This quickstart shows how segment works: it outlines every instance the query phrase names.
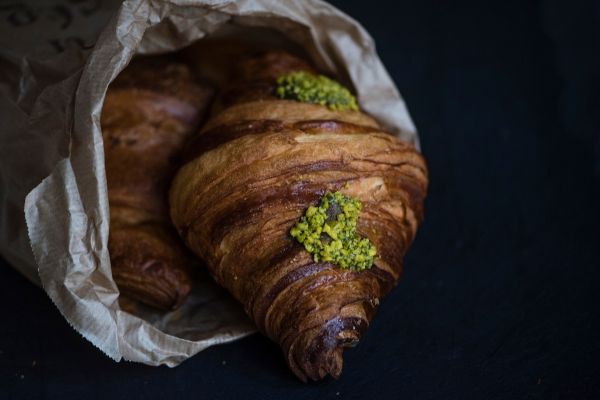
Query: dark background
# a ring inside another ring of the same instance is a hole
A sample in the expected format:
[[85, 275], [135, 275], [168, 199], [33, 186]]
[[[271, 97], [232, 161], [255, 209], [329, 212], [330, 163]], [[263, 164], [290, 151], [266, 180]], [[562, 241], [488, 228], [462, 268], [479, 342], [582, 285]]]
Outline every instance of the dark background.
[[375, 38], [380, 55], [405, 98], [421, 135], [423, 151], [429, 163], [431, 183], [424, 223], [407, 257], [404, 278], [382, 305], [362, 344], [346, 352], [343, 377], [314, 384], [303, 385], [289, 372], [277, 347], [259, 335], [204, 351], [175, 369], [150, 367], [124, 362], [115, 364], [70, 328], [45, 294], [0, 260], [0, 398], [98, 398], [117, 399], [158, 398], [365, 399], [376, 398], [429, 399], [599, 399], [600, 391], [600, 3], [592, 1], [389, 1], [335, 0], [336, 5], [360, 21]]

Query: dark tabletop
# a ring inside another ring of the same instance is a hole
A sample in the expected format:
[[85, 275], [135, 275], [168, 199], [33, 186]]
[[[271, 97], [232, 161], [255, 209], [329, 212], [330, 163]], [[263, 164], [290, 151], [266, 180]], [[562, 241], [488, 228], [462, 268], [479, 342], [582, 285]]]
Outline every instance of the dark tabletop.
[[346, 352], [343, 377], [305, 386], [287, 370], [278, 347], [259, 335], [204, 351], [175, 369], [150, 367], [124, 362], [115, 364], [72, 329], [42, 292], [0, 260], [0, 398], [131, 399], [143, 398], [340, 399], [398, 398], [407, 399], [599, 399], [600, 391], [600, 3], [592, 1], [397, 1], [335, 0], [336, 5], [360, 21], [375, 38], [380, 55], [405, 98], [420, 133], [423, 151], [429, 163], [431, 184], [426, 206], [426, 219], [406, 259], [404, 276], [397, 288], [386, 298], [361, 345]]

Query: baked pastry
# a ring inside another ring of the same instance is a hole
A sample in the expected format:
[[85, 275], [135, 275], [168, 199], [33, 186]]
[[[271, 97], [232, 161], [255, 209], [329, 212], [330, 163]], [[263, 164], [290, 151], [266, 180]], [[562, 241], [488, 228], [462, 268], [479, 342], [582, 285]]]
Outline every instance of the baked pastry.
[[374, 119], [362, 112], [350, 92], [334, 81], [318, 74], [308, 62], [286, 53], [268, 52], [241, 60], [229, 86], [222, 90], [213, 108], [214, 114], [186, 148], [185, 163], [176, 174], [170, 192], [171, 217], [178, 231], [190, 249], [206, 261], [211, 275], [239, 301], [262, 332], [280, 345], [291, 370], [303, 381], [341, 375], [343, 349], [354, 345], [366, 330], [379, 302], [398, 281], [402, 267], [402, 259], [412, 241], [423, 214], [423, 203], [428, 182], [425, 161], [413, 146], [386, 132]]
[[179, 154], [184, 142], [197, 126], [212, 95], [212, 89], [197, 82], [187, 66], [166, 57], [152, 57], [134, 60], [109, 87], [103, 107], [101, 122], [104, 144], [110, 214], [109, 248], [113, 277], [123, 295], [164, 310], [177, 308], [184, 301], [190, 290], [190, 264], [192, 260], [173, 228], [168, 214], [167, 195], [169, 184], [177, 166]]

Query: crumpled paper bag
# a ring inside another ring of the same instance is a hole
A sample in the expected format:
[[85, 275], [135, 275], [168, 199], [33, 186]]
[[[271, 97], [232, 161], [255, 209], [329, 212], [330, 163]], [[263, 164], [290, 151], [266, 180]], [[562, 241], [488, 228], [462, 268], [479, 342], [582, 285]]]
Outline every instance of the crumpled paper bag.
[[[254, 327], [236, 303], [207, 277], [197, 284], [189, 299], [181, 309], [165, 314], [143, 306], [124, 307], [112, 277], [108, 250], [109, 216], [100, 115], [107, 87], [134, 55], [173, 52], [202, 39], [228, 31], [230, 36], [257, 29], [272, 29], [305, 51], [321, 69], [354, 86], [361, 107], [400, 137], [418, 146], [418, 138], [404, 103], [376, 53], [373, 40], [359, 24], [332, 6], [319, 0], [127, 0], [116, 10], [116, 0], [101, 2], [95, 0], [74, 3], [68, 6], [58, 1], [39, 10], [19, 3], [0, 8], [0, 17], [12, 23], [0, 27], [0, 140], [0, 251], [7, 260], [34, 283], [41, 285], [65, 318], [77, 331], [114, 360], [126, 359], [152, 365], [164, 364], [174, 366], [209, 346], [234, 340], [253, 332]], [[212, 54], [192, 45], [188, 53], [202, 64], [210, 63]], [[48, 25], [22, 29], [43, 21]], [[104, 27], [98, 38], [98, 20]]]

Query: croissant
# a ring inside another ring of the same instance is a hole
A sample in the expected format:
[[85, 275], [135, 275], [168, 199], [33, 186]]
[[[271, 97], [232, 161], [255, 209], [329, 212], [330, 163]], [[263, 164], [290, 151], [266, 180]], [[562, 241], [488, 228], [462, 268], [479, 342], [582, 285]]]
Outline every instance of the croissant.
[[[380, 301], [398, 281], [404, 256], [423, 217], [423, 204], [428, 183], [425, 161], [413, 146], [388, 133], [372, 118], [359, 110], [351, 93], [332, 80], [319, 75], [306, 61], [283, 52], [266, 52], [238, 62], [232, 83], [222, 90], [213, 108], [213, 115], [186, 148], [185, 163], [176, 174], [170, 192], [170, 209], [173, 222], [187, 245], [207, 263], [211, 275], [239, 301], [262, 332], [281, 346], [288, 365], [301, 380], [318, 380], [330, 375], [336, 378], [341, 375], [343, 350], [356, 344], [367, 328]], [[314, 232], [305, 232], [309, 227], [316, 227]], [[315, 222], [320, 214], [322, 226]]]
[[176, 169], [176, 159], [186, 138], [194, 130], [211, 97], [212, 89], [196, 83], [188, 67], [167, 58], [153, 57], [133, 61], [110, 86], [105, 99], [101, 120], [101, 124], [105, 148], [105, 161], [110, 211], [110, 227], [108, 247], [111, 259], [113, 277], [121, 293], [128, 297], [161, 309], [172, 309], [178, 307], [185, 299], [190, 290], [190, 264], [192, 260], [170, 222], [167, 203], [167, 195], [170, 181]]

